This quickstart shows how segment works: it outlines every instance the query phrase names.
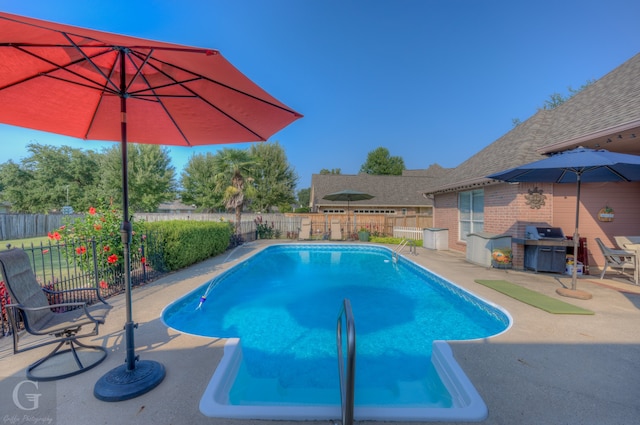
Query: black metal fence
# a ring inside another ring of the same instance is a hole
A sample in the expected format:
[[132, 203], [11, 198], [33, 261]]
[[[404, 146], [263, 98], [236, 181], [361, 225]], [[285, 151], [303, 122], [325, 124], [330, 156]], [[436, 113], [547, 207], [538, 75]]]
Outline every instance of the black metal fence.
[[[28, 254], [36, 278], [47, 294], [51, 304], [82, 301], [90, 303], [97, 302], [98, 298], [94, 294], [91, 299], [84, 298], [89, 292], [78, 291], [66, 293], [61, 291], [82, 288], [99, 288], [100, 297], [106, 298], [124, 292], [125, 288], [124, 270], [122, 264], [116, 265], [106, 263], [98, 260], [97, 246], [100, 246], [100, 240], [92, 239], [87, 242], [74, 240], [63, 243], [58, 240], [18, 246]], [[131, 286], [138, 286], [150, 281], [165, 273], [161, 255], [152, 234], [147, 234], [141, 244], [139, 255], [131, 255]], [[0, 280], [0, 298], [1, 312], [0, 316], [1, 336], [10, 334], [6, 305], [11, 301], [3, 281]], [[81, 249], [84, 250], [81, 262], [76, 254]]]

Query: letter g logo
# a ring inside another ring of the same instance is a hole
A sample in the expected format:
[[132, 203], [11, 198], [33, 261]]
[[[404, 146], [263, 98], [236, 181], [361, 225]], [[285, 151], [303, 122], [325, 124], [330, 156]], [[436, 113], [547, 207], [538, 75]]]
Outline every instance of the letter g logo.
[[28, 383], [33, 385], [38, 390], [38, 383], [33, 381], [25, 380], [18, 383], [14, 388], [12, 395], [13, 401], [16, 407], [22, 410], [29, 411], [38, 409], [39, 405], [39, 399], [42, 394], [38, 393], [32, 394], [24, 394], [27, 400], [32, 403], [32, 407], [26, 407], [22, 404], [20, 400], [19, 393], [23, 385]]

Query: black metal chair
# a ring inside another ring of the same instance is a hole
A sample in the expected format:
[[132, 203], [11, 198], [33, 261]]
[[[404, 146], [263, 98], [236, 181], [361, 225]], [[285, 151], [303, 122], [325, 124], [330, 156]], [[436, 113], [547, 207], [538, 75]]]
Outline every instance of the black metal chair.
[[[11, 298], [11, 304], [6, 304], [13, 335], [13, 349], [15, 354], [50, 344], [57, 344], [53, 351], [27, 368], [27, 378], [36, 381], [48, 381], [69, 377], [91, 369], [106, 358], [107, 352], [103, 346], [84, 345], [77, 339], [97, 335], [99, 325], [103, 324], [111, 307], [100, 295], [98, 288], [81, 288], [57, 292], [45, 290], [40, 286], [32, 269], [28, 256], [25, 251], [16, 248], [0, 252], [0, 267], [5, 284]], [[26, 333], [34, 335], [49, 335], [44, 341], [40, 340], [23, 348], [18, 346], [21, 331], [18, 325], [18, 314], [22, 317]], [[89, 294], [100, 302], [90, 306], [86, 302], [56, 302], [74, 292], [79, 296], [87, 298]], [[92, 330], [80, 333], [84, 325], [92, 326]], [[57, 303], [50, 304], [46, 294]], [[60, 349], [67, 345], [68, 349]]]

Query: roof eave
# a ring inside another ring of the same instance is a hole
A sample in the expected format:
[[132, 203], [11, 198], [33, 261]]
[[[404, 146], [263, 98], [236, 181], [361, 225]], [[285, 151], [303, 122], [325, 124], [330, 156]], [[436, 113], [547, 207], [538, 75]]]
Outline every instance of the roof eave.
[[[603, 145], [607, 142], [605, 140], [610, 137], [615, 135], [622, 136], [623, 133], [640, 130], [640, 119], [638, 119], [615, 126], [567, 140], [540, 147], [535, 152], [542, 154], [547, 154], [562, 151], [571, 148], [583, 145], [589, 142], [593, 142], [602, 139]], [[635, 133], [633, 133], [635, 138]]]
[[444, 193], [455, 192], [474, 189], [504, 182], [496, 180], [484, 178], [476, 178], [458, 182], [448, 185], [440, 186], [427, 191], [423, 192], [423, 196], [440, 194]]

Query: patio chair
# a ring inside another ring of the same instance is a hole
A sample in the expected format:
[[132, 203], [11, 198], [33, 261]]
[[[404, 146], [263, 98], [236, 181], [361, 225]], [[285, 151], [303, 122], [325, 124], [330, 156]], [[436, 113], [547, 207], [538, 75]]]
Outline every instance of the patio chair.
[[330, 225], [330, 239], [333, 240], [342, 240], [342, 232], [339, 219], [332, 219]]
[[[0, 252], [0, 270], [12, 302], [6, 305], [13, 334], [13, 350], [15, 354], [51, 344], [57, 344], [49, 354], [27, 367], [27, 378], [36, 381], [48, 381], [69, 377], [91, 369], [106, 358], [107, 352], [103, 346], [90, 346], [82, 343], [77, 339], [97, 335], [99, 325], [104, 324], [106, 316], [111, 307], [100, 295], [98, 288], [82, 288], [65, 291], [49, 291], [42, 288], [38, 282], [30, 264], [29, 258], [25, 251], [16, 248]], [[57, 302], [64, 299], [67, 292], [84, 298], [90, 294], [101, 302], [89, 307], [86, 302]], [[23, 348], [19, 347], [20, 330], [18, 324], [19, 314], [23, 320], [25, 331], [30, 335], [40, 336]], [[93, 328], [81, 333], [81, 328], [86, 325]], [[56, 302], [50, 305], [47, 295]], [[70, 348], [61, 350], [65, 345]]]
[[[595, 238], [596, 241], [603, 255], [605, 261], [605, 265], [600, 276], [602, 280], [608, 267], [615, 269], [621, 269], [624, 274], [626, 269], [633, 269], [635, 272], [636, 264], [636, 254], [634, 251], [630, 251], [619, 249], [613, 249], [604, 245], [600, 238]], [[634, 282], [636, 279], [636, 273], [634, 273]]]
[[626, 245], [635, 244], [640, 244], [640, 237], [636, 236], [614, 236], [614, 240], [616, 241], [617, 246], [621, 249], [625, 249]]
[[311, 219], [309, 218], [303, 218], [301, 222], [301, 226], [298, 238], [300, 240], [307, 240], [311, 239]]

